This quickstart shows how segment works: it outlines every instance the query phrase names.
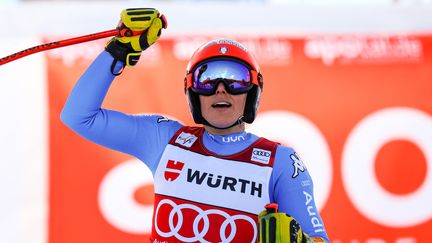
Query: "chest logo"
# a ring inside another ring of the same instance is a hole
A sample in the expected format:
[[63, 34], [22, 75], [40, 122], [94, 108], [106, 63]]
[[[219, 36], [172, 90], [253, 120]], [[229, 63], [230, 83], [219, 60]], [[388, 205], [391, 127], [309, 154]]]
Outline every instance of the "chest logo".
[[164, 177], [166, 181], [172, 181], [176, 180], [179, 176], [184, 166], [184, 163], [177, 161], [172, 160], [168, 160], [166, 167], [166, 169], [164, 173]]
[[195, 135], [183, 132], [176, 138], [175, 143], [176, 143], [186, 147], [191, 147], [197, 139], [197, 137]]
[[252, 152], [251, 158], [251, 162], [252, 161], [260, 163], [268, 164], [270, 161], [271, 155], [271, 151], [260, 149], [258, 148], [254, 148]]
[[[154, 227], [158, 235], [166, 238], [171, 237], [175, 237], [175, 242], [233, 242], [233, 240], [239, 232], [252, 238], [247, 242], [256, 242], [258, 232], [256, 222], [250, 216], [243, 214], [236, 214], [232, 215], [227, 212], [217, 208], [203, 209], [197, 205], [186, 203], [177, 203], [170, 199], [166, 198], [159, 202], [155, 210]], [[193, 232], [190, 230], [192, 225]], [[176, 218], [178, 220], [171, 220]], [[189, 231], [191, 232], [184, 234]]]

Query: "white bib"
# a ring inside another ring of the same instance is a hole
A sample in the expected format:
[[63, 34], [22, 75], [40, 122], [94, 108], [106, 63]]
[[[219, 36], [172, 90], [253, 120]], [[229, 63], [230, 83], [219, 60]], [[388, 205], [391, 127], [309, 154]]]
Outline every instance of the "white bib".
[[155, 187], [155, 205], [152, 238], [152, 242], [256, 242], [258, 237], [257, 222], [257, 216], [270, 201], [268, 188], [277, 144], [262, 138], [258, 140], [246, 149], [233, 155], [227, 156], [217, 155], [205, 149], [202, 143], [203, 128], [184, 127], [173, 137], [165, 149], [155, 173], [154, 183]]

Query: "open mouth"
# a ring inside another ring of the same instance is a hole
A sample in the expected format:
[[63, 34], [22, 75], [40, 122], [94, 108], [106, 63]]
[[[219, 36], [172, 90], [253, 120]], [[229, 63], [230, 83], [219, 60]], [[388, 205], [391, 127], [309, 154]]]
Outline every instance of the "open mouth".
[[228, 102], [224, 102], [226, 101], [222, 102], [217, 102], [213, 104], [212, 105], [213, 108], [228, 108], [232, 106], [232, 104]]

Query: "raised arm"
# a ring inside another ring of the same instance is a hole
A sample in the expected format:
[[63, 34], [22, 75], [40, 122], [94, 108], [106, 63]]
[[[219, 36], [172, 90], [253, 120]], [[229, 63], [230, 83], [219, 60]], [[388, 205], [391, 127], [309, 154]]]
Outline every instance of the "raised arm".
[[[153, 170], [154, 164], [164, 144], [181, 125], [176, 122], [158, 122], [160, 117], [156, 116], [129, 115], [116, 111], [105, 109], [101, 107], [108, 90], [116, 75], [119, 75], [126, 65], [131, 66], [135, 65], [139, 58], [141, 53], [158, 39], [163, 25], [162, 20], [156, 10], [148, 9], [123, 10], [121, 17], [120, 28], [125, 28], [124, 22], [138, 30], [145, 30], [141, 36], [114, 38], [109, 42], [106, 48], [87, 69], [78, 81], [70, 94], [60, 116], [63, 123], [82, 136], [96, 143], [112, 149], [133, 155], [148, 163], [149, 167]], [[141, 17], [139, 23], [131, 22], [131, 10], [134, 17]]]
[[[125, 114], [118, 112], [101, 108], [104, 99], [115, 76], [111, 72], [110, 67], [114, 59], [108, 52], [103, 51], [96, 59], [85, 72], [78, 81], [69, 96], [65, 104], [61, 114], [61, 119], [63, 123], [80, 135], [94, 142], [113, 149], [128, 153], [133, 151], [128, 151], [129, 143], [133, 140], [132, 137], [137, 128], [134, 116]], [[122, 64], [118, 62], [116, 70], [120, 69]]]

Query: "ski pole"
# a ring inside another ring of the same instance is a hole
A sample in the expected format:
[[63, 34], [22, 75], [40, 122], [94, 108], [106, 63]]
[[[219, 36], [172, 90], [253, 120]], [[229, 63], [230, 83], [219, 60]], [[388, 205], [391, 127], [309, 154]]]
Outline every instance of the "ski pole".
[[140, 35], [144, 31], [133, 31], [127, 28], [117, 28], [115, 29], [109, 30], [91, 34], [86, 35], [68, 39], [47, 43], [28, 48], [24, 50], [17, 52], [2, 58], [0, 58], [0, 66], [7, 63], [32, 54], [48, 50], [62, 47], [81, 43], [95, 40], [108, 37], [115, 36], [131, 36]]

